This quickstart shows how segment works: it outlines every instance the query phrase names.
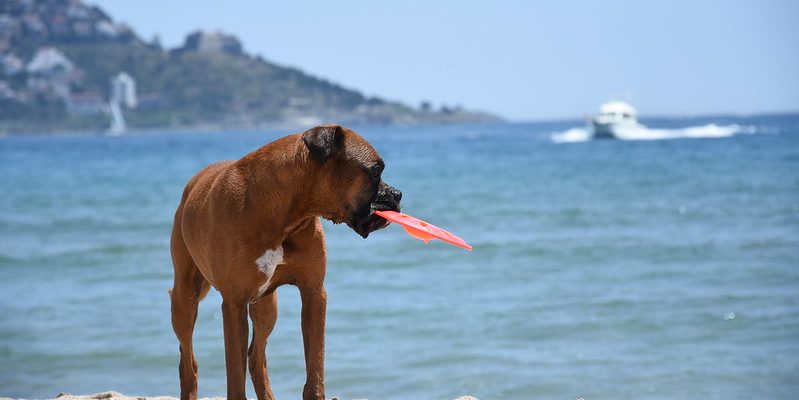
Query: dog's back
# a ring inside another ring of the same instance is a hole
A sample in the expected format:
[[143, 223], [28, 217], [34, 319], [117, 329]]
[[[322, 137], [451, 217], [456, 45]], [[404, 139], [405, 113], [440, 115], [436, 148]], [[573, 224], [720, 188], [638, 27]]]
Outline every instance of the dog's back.
[[[196, 254], [191, 254], [190, 250], [192, 241], [199, 239], [191, 236], [193, 232], [198, 232], [192, 226], [210, 218], [208, 205], [209, 199], [213, 197], [212, 192], [219, 179], [228, 172], [234, 161], [221, 161], [207, 166], [190, 179], [184, 189], [180, 203], [175, 213], [172, 234], [172, 253], [184, 253], [185, 257], [192, 258], [192, 262], [197, 266]], [[206, 274], [211, 271], [202, 271]], [[211, 276], [205, 277], [212, 280]]]

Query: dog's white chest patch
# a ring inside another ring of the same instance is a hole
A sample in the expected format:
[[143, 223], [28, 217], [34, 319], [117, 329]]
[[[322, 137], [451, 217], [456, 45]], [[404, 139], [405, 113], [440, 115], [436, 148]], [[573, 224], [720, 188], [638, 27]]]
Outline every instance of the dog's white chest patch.
[[254, 261], [258, 267], [266, 276], [266, 281], [259, 289], [255, 299], [260, 298], [267, 289], [272, 277], [273, 277], [275, 270], [278, 265], [283, 263], [284, 252], [282, 246], [279, 246], [274, 249], [267, 249], [264, 254]]

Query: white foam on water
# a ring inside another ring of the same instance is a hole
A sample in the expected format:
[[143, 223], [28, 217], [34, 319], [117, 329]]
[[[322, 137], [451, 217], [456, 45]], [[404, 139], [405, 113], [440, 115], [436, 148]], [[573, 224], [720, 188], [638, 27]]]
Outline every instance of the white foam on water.
[[[721, 138], [733, 136], [737, 134], [752, 134], [758, 132], [754, 126], [743, 126], [735, 124], [721, 126], [714, 124], [707, 124], [707, 125], [688, 127], [677, 129], [652, 129], [641, 126], [637, 127], [622, 129], [617, 132], [617, 139], [622, 140], [659, 140], [674, 139], [697, 138]], [[564, 143], [585, 142], [593, 139], [591, 132], [588, 128], [572, 128], [562, 132], [556, 132], [551, 135], [551, 140], [556, 143]]]
[[552, 141], [556, 143], [566, 143], [583, 142], [591, 140], [592, 138], [591, 132], [586, 128], [571, 128], [569, 130], [557, 133], [554, 133], [551, 137]]

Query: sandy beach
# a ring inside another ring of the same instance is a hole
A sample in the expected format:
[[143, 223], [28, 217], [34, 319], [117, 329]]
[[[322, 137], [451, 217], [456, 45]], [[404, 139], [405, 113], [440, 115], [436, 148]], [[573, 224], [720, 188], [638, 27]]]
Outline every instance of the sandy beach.
[[[130, 396], [120, 393], [112, 391], [108, 391], [89, 395], [74, 395], [66, 393], [61, 393], [52, 399], [65, 400], [178, 400], [178, 398], [169, 396], [156, 396], [152, 397], [136, 396]], [[452, 400], [480, 400], [471, 396], [470, 396], [461, 396]], [[207, 397], [206, 398], [202, 398], [199, 400], [225, 400], [225, 397]], [[24, 400], [22, 399], [14, 399], [6, 397], [0, 397], [0, 400]], [[330, 400], [346, 400], [344, 399], [334, 396]], [[360, 400], [368, 400], [366, 399], [357, 399]]]

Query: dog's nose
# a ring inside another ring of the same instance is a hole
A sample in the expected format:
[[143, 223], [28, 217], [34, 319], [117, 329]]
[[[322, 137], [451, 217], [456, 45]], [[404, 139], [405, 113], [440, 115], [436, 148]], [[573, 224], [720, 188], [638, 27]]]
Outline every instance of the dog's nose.
[[389, 192], [393, 199], [398, 203], [401, 201], [402, 196], [402, 192], [397, 189], [393, 187], [389, 186]]
[[377, 203], [381, 204], [386, 207], [390, 210], [396, 211], [400, 211], [400, 202], [402, 197], [402, 193], [397, 189], [389, 185], [384, 182], [381, 182], [377, 200]]

